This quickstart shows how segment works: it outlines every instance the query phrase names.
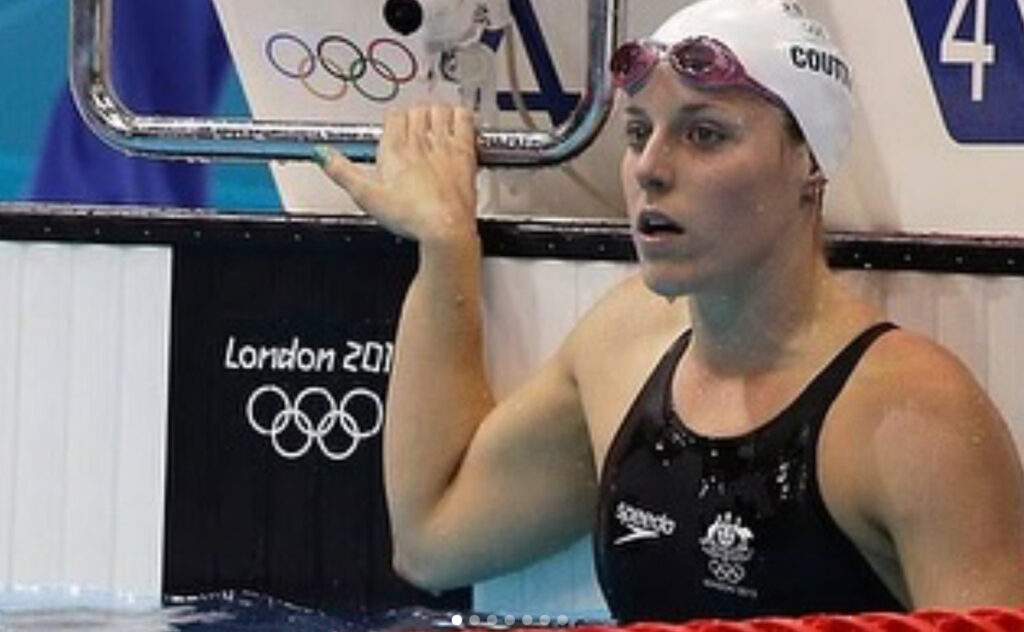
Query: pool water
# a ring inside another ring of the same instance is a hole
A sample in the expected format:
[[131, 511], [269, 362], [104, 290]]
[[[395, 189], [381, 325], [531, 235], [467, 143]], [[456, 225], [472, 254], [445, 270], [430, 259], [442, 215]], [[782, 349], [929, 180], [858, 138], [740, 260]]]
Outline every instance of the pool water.
[[378, 614], [349, 616], [304, 607], [251, 591], [224, 591], [194, 596], [165, 598], [163, 605], [142, 603], [128, 596], [74, 589], [46, 590], [35, 589], [0, 592], [0, 632], [177, 632], [395, 632], [413, 630], [449, 630], [465, 628], [501, 630], [512, 628], [562, 628], [590, 622], [559, 617], [513, 617], [505, 615], [435, 611], [427, 608], [413, 607], [392, 610]]
[[28, 598], [24, 592], [14, 597], [0, 595], [0, 632], [40, 631], [55, 632], [69, 631], [166, 632], [182, 631], [193, 632], [357, 632], [372, 630], [405, 630], [453, 627], [452, 620], [462, 615], [417, 608], [395, 610], [372, 616], [363, 615], [354, 617], [328, 613], [292, 604], [258, 593], [246, 591], [225, 591], [195, 596], [167, 598], [162, 606], [133, 603], [122, 596], [86, 595], [76, 593], [75, 603], [50, 595], [51, 606], [42, 604], [39, 600], [47, 598], [46, 591], [36, 591], [33, 598]]

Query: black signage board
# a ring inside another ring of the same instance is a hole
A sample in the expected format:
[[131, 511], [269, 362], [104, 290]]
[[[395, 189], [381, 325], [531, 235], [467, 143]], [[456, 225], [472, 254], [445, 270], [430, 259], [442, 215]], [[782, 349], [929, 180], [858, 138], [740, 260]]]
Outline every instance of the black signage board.
[[163, 592], [167, 595], [193, 595], [228, 589], [252, 590], [295, 603], [339, 613], [372, 616], [395, 608], [467, 609], [470, 597], [468, 588], [433, 596], [412, 587], [394, 574], [382, 481], [381, 426], [398, 312], [416, 263], [414, 247], [365, 231], [351, 239], [314, 243], [247, 243], [219, 239], [205, 244], [176, 244], [173, 253], [173, 289]]

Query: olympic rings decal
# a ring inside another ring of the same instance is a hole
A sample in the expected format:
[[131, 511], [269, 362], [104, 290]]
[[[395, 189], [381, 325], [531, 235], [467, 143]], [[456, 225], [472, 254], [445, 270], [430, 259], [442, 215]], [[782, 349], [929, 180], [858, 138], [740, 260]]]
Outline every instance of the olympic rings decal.
[[[350, 85], [363, 97], [375, 103], [388, 103], [398, 96], [401, 86], [413, 80], [419, 72], [419, 65], [415, 56], [408, 47], [396, 39], [384, 37], [373, 39], [364, 51], [356, 42], [340, 34], [327, 34], [312, 46], [299, 36], [282, 30], [270, 36], [264, 46], [264, 53], [271, 67], [288, 79], [299, 81], [310, 94], [327, 101], [336, 101], [345, 96]], [[371, 71], [378, 81], [390, 86], [375, 93], [365, 85]], [[385, 47], [396, 51], [402, 65], [395, 69], [396, 62], [387, 62], [380, 56]], [[314, 84], [313, 78], [320, 68], [329, 77]], [[321, 87], [325, 81], [335, 84], [327, 88]]]
[[[276, 452], [284, 458], [296, 459], [306, 454], [316, 441], [323, 455], [334, 461], [342, 461], [352, 455], [362, 440], [369, 439], [380, 432], [384, 418], [384, 407], [380, 397], [374, 392], [366, 388], [358, 387], [348, 391], [340, 400], [336, 401], [330, 391], [322, 387], [308, 387], [302, 390], [293, 402], [283, 389], [275, 385], [269, 384], [258, 387], [250, 396], [246, 406], [247, 422], [257, 433], [269, 437]], [[366, 399], [372, 409], [371, 418], [365, 428], [348, 408], [358, 399]], [[269, 420], [257, 412], [256, 404], [262, 397], [271, 397], [280, 401], [279, 408]], [[290, 448], [282, 444], [281, 436], [291, 425], [304, 439], [297, 447]], [[327, 442], [332, 433], [346, 435], [349, 439], [347, 446], [341, 450], [334, 450]], [[303, 409], [304, 404], [320, 399], [322, 405], [316, 409], [317, 413], [308, 412]], [[311, 415], [319, 413], [320, 417], [314, 425]]]

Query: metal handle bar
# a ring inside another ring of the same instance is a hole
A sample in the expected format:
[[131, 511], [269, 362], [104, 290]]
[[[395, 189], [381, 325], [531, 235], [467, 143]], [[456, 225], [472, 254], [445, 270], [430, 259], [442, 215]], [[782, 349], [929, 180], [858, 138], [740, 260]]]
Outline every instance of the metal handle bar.
[[[261, 160], [311, 160], [315, 144], [331, 144], [355, 161], [373, 161], [382, 131], [380, 125], [319, 123], [312, 122], [142, 115], [128, 110], [111, 86], [110, 76], [112, 0], [71, 0], [71, 49], [69, 62], [71, 89], [82, 117], [97, 135], [115, 147], [128, 153], [167, 158]], [[598, 133], [610, 111], [611, 89], [604, 70], [618, 38], [619, 0], [590, 0], [588, 15], [588, 67], [586, 87], [575, 112], [554, 133], [543, 131], [517, 132], [481, 131], [479, 141], [480, 163], [493, 166], [537, 166], [564, 162], [584, 150]]]

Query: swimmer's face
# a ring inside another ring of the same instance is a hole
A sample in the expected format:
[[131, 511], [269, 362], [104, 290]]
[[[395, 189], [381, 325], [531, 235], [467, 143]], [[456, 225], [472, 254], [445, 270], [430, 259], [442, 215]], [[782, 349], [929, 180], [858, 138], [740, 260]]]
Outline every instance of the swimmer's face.
[[675, 295], [693, 293], [746, 279], [767, 259], [786, 247], [812, 247], [818, 214], [806, 201], [807, 182], [814, 170], [807, 146], [790, 132], [785, 112], [755, 93], [741, 88], [701, 90], [686, 85], [662, 62], [639, 92], [633, 95], [621, 94], [627, 148], [620, 169], [633, 236], [647, 285], [660, 294]]

